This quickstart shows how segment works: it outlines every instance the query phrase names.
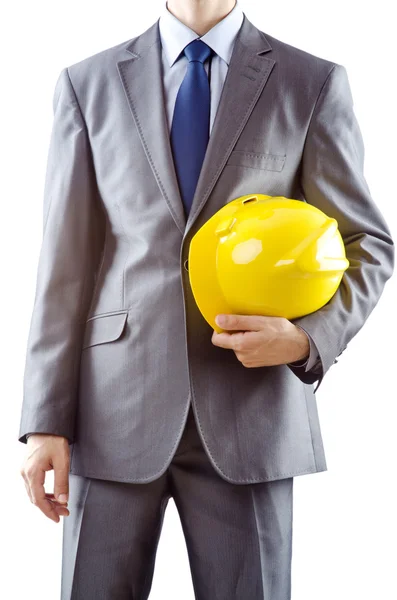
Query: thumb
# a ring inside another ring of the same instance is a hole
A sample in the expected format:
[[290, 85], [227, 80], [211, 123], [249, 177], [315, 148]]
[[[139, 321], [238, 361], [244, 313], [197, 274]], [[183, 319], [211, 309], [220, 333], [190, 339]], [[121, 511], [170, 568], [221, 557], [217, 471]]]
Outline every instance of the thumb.
[[68, 503], [69, 485], [69, 460], [67, 456], [59, 456], [53, 460], [54, 476], [54, 493], [55, 499], [62, 503]]

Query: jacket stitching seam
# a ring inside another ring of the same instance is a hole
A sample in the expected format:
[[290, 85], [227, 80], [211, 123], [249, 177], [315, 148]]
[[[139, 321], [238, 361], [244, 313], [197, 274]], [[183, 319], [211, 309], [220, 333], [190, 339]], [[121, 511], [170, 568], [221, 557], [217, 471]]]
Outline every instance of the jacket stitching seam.
[[[153, 477], [157, 477], [161, 475], [167, 468], [167, 464], [170, 458], [175, 452], [179, 443], [181, 437], [181, 433], [185, 427], [187, 416], [190, 406], [190, 402], [189, 402], [185, 411], [184, 417], [180, 428], [177, 435], [176, 441], [173, 446], [165, 461], [165, 462], [159, 471], [153, 475], [143, 478], [139, 478], [133, 481], [145, 481]], [[130, 481], [130, 477], [118, 477], [117, 480], [120, 481]], [[108, 477], [115, 474], [105, 473], [104, 477]], [[90, 474], [84, 475], [90, 477]], [[188, 398], [189, 401], [189, 395]]]
[[[211, 180], [206, 189], [200, 204], [194, 212], [191, 218], [195, 218], [200, 211], [207, 199], [208, 190], [210, 190], [214, 183], [220, 175], [225, 165], [226, 167], [227, 158], [221, 163], [218, 169]], [[247, 115], [256, 102], [263, 90], [263, 84], [258, 89], [252, 101], [249, 105], [243, 117], [242, 122], [244, 122]], [[234, 148], [233, 147], [241, 132], [243, 128], [242, 126], [237, 132], [230, 144], [225, 154], [226, 156], [229, 152], [230, 148]], [[263, 80], [269, 74], [275, 63], [269, 64], [267, 69], [264, 72], [262, 78]], [[225, 129], [227, 128], [231, 118], [229, 112], [227, 123], [224, 124]], [[226, 94], [228, 90], [225, 90]]]
[[315, 451], [314, 446], [313, 434], [312, 429], [307, 402], [307, 395], [306, 391], [307, 389], [305, 383], [303, 388], [305, 403], [307, 417], [311, 440], [312, 449], [315, 468], [318, 469], [318, 468]]
[[[310, 468], [302, 471], [294, 471], [287, 473], [276, 473], [269, 477], [261, 477], [250, 479], [234, 479], [230, 478], [222, 471], [221, 471], [230, 482], [235, 483], [251, 484], [250, 483], [270, 481], [294, 476], [302, 475], [308, 473], [318, 472]], [[142, 478], [134, 478], [132, 479], [128, 477], [117, 477], [117, 479], [111, 479], [112, 475], [114, 478], [114, 472], [105, 473], [101, 472], [101, 477], [106, 477], [114, 481], [128, 481], [133, 483], [152, 479], [162, 475], [165, 470], [164, 467], [152, 475]], [[84, 476], [89, 477], [98, 477], [97, 473], [84, 470]], [[167, 457], [166, 465], [169, 458], [172, 454], [175, 447], [173, 449]], [[73, 471], [71, 470], [72, 474], [78, 474]]]
[[[170, 202], [167, 194], [159, 175], [157, 170], [153, 162], [151, 154], [147, 145], [139, 119], [137, 114], [135, 108], [133, 101], [129, 93], [127, 83], [125, 79], [124, 74], [122, 70], [122, 65], [120, 64], [119, 72], [121, 76], [130, 104], [131, 109], [133, 114], [136, 121], [137, 126], [143, 145], [149, 161], [152, 168], [161, 191], [163, 194], [171, 213], [174, 217], [175, 221], [180, 225], [180, 224], [177, 214], [175, 212], [173, 207]], [[179, 229], [181, 230], [181, 228], [179, 225]]]

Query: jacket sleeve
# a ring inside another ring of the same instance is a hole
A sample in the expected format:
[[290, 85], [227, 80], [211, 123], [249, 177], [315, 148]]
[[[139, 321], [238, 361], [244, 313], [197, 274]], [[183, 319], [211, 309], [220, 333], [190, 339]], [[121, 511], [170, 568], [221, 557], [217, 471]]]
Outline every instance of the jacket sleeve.
[[394, 246], [389, 229], [379, 209], [372, 198], [363, 173], [364, 163], [364, 148], [362, 136], [353, 108], [353, 100], [346, 70], [342, 65], [334, 64], [326, 79], [315, 105], [308, 131], [302, 158], [301, 184], [306, 201], [337, 220], [350, 265], [344, 274], [338, 290], [327, 304], [320, 309], [308, 315], [292, 320], [311, 336], [319, 353], [319, 359], [310, 371], [288, 365], [298, 377], [306, 383], [318, 382], [315, 392], [320, 385], [326, 373], [361, 328], [379, 300], [386, 282], [392, 274], [394, 265]]
[[53, 99], [53, 123], [49, 147], [44, 189], [43, 216], [43, 234], [38, 263], [35, 295], [27, 344], [23, 388], [23, 400], [18, 441], [27, 443], [26, 433], [38, 432], [55, 434], [67, 437], [71, 444], [74, 440], [74, 423], [77, 399], [78, 373], [86, 315], [89, 309], [96, 278], [96, 271], [100, 261], [105, 229], [105, 216], [96, 184], [95, 175], [86, 126], [66, 68], [61, 71], [56, 84]]
[[315, 365], [319, 358], [319, 355], [316, 347], [310, 335], [305, 332], [308, 338], [309, 344], [309, 354], [307, 358], [292, 362], [287, 364], [290, 365], [288, 366], [303, 368], [308, 371]]

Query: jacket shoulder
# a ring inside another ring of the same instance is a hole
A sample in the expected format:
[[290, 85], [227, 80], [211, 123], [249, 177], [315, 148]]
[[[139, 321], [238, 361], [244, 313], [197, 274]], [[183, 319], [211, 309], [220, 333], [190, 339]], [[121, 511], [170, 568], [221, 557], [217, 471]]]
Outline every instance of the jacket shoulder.
[[131, 58], [133, 56], [127, 49], [136, 38], [131, 38], [127, 40], [97, 52], [67, 66], [62, 70], [67, 72], [75, 94], [83, 111], [89, 100], [99, 94], [105, 98], [106, 96], [111, 97], [119, 76], [117, 66], [118, 62]]
[[123, 58], [128, 58], [129, 55], [126, 48], [137, 38], [131, 38], [127, 40], [97, 52], [67, 66], [69, 73], [77, 75], [79, 73], [102, 70], [104, 71], [109, 64], [114, 64], [114, 62]]
[[294, 71], [298, 74], [300, 78], [311, 80], [319, 78], [324, 79], [335, 66], [343, 66], [331, 60], [319, 56], [287, 43], [267, 33], [260, 31], [270, 44], [272, 48], [271, 57], [279, 62], [280, 67]]

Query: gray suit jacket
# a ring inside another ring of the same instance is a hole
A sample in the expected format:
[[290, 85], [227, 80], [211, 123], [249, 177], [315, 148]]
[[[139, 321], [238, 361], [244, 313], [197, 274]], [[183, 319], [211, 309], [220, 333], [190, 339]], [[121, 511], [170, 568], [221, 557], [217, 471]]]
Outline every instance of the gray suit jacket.
[[[49, 151], [44, 198], [44, 231], [37, 278], [37, 285], [27, 349], [19, 440], [26, 443], [26, 432], [47, 432], [66, 436], [71, 444], [71, 472], [80, 475], [132, 482], [149, 482], [165, 472], [181, 437], [190, 402], [194, 408], [200, 435], [215, 470], [227, 480], [238, 483], [266, 481], [327, 470], [313, 384], [321, 380], [372, 312], [393, 269], [394, 249], [390, 233], [363, 176], [364, 149], [345, 68], [291, 46], [261, 32], [245, 17], [237, 37], [191, 211], [186, 222], [174, 170], [163, 101], [158, 21], [140, 35], [61, 70], [54, 94], [54, 122]], [[285, 365], [247, 369], [232, 352], [211, 344], [212, 331], [197, 309], [189, 284], [187, 256], [191, 237], [223, 204], [251, 191], [305, 200], [338, 220], [350, 265], [335, 296], [321, 310], [295, 320], [313, 339], [321, 357], [310, 371]]]

